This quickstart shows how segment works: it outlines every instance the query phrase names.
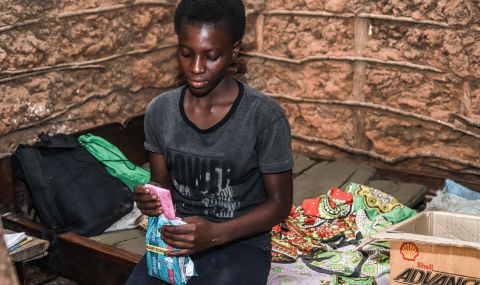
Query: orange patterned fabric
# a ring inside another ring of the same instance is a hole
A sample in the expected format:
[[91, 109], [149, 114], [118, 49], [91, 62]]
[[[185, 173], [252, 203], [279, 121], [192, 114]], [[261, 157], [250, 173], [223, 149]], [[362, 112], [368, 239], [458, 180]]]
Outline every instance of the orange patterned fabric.
[[322, 195], [313, 199], [307, 199], [303, 202], [301, 207], [292, 207], [289, 217], [281, 224], [275, 226], [272, 230], [272, 241], [273, 261], [280, 262], [294, 262], [298, 256], [312, 256], [313, 252], [326, 251], [343, 246], [348, 244], [357, 243], [358, 229], [355, 224], [355, 216], [352, 212], [352, 206], [353, 196], [338, 189], [332, 188], [327, 195]]

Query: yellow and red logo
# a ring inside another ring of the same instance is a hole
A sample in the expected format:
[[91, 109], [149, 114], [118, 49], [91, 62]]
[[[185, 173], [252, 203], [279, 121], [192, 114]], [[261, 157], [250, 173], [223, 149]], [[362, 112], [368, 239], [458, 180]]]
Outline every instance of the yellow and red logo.
[[419, 253], [418, 247], [413, 243], [411, 242], [404, 242], [400, 247], [400, 252], [404, 260], [413, 261], [418, 257]]

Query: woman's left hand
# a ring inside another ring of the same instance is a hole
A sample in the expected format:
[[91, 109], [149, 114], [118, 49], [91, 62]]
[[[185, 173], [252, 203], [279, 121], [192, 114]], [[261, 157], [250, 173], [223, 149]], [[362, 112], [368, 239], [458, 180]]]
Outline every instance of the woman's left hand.
[[218, 234], [218, 229], [220, 224], [212, 222], [197, 216], [192, 216], [184, 219], [183, 221], [187, 223], [183, 225], [174, 225], [162, 226], [161, 233], [166, 244], [178, 249], [179, 250], [174, 250], [167, 253], [168, 256], [182, 256], [189, 255], [200, 252], [207, 249], [220, 244]]

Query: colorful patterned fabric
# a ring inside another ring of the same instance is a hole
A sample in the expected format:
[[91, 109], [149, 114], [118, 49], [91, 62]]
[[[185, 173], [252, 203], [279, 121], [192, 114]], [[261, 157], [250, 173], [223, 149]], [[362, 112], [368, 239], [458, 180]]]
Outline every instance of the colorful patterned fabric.
[[352, 209], [353, 198], [351, 194], [344, 192], [337, 188], [333, 188], [328, 191], [327, 195], [323, 195], [318, 197], [314, 199], [305, 199], [301, 206], [304, 211], [304, 214], [308, 216], [318, 217], [319, 218], [329, 220], [346, 217], [351, 213]]
[[273, 236], [272, 241], [272, 259], [276, 262], [295, 262], [298, 256], [298, 252], [296, 247], [294, 245], [287, 241], [283, 241]]
[[355, 277], [376, 277], [389, 272], [389, 258], [390, 244], [387, 242], [375, 242], [364, 246], [361, 250], [333, 251], [317, 254], [312, 258], [304, 258], [303, 260], [309, 267], [318, 272], [333, 274], [338, 276]]
[[313, 199], [307, 199], [303, 202], [301, 207], [292, 207], [290, 215], [283, 223], [276, 226], [272, 229], [272, 238], [273, 248], [272, 257], [274, 262], [295, 262], [300, 256], [308, 267], [318, 272], [335, 275], [334, 281], [321, 284], [375, 284], [374, 278], [389, 272], [389, 243], [381, 243], [377, 242], [363, 246], [360, 250], [351, 249], [341, 250], [346, 245], [358, 244], [362, 239], [373, 235], [387, 228], [393, 224], [415, 215], [415, 211], [401, 204], [394, 197], [373, 188], [353, 183], [347, 187], [346, 193], [334, 187], [326, 194]]
[[358, 212], [360, 209], [364, 209], [369, 217], [373, 219], [378, 215], [382, 216], [389, 221], [395, 224], [417, 214], [415, 211], [399, 203], [397, 199], [381, 191], [374, 188], [354, 183], [347, 186], [346, 191], [354, 196], [354, 211]]
[[354, 278], [344, 277], [335, 275], [334, 277], [333, 275], [332, 281], [320, 281], [320, 285], [375, 285], [376, 283], [374, 278], [367, 277], [361, 278], [363, 277]]
[[356, 244], [360, 235], [355, 224], [355, 217], [352, 213], [352, 206], [353, 196], [338, 189], [331, 189], [327, 195], [322, 195], [315, 199], [309, 199], [304, 202], [301, 207], [292, 207], [289, 217], [281, 224], [276, 226], [272, 230], [272, 257], [274, 262], [294, 262], [298, 256], [311, 256], [315, 252], [324, 252], [350, 244]]
[[376, 216], [373, 221], [369, 219], [364, 209], [359, 209], [356, 214], [356, 218], [355, 222], [361, 233], [363, 238], [370, 237], [392, 225], [392, 223], [388, 221], [382, 216]]
[[359, 277], [361, 264], [364, 259], [364, 257], [361, 252], [353, 250], [348, 250], [343, 252], [337, 251], [333, 251], [316, 254], [313, 258], [309, 259], [306, 258], [302, 260], [313, 270], [323, 273], [326, 273], [343, 276], [348, 276]]
[[282, 225], [276, 226], [272, 231], [272, 260], [276, 262], [294, 262], [298, 256], [307, 256], [311, 254], [311, 252], [324, 251], [329, 250], [328, 245], [324, 244], [321, 239], [316, 239], [309, 235], [309, 230], [305, 229], [298, 221], [291, 216], [289, 216]]
[[374, 242], [363, 247], [360, 251], [365, 256], [367, 256], [367, 258], [362, 265], [361, 272], [361, 276], [375, 277], [380, 276], [389, 272], [390, 270], [390, 242]]

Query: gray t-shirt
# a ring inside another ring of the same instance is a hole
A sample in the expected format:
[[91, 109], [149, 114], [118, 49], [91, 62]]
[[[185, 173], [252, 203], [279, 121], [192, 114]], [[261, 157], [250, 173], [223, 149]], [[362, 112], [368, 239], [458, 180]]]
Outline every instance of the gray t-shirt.
[[[164, 155], [174, 188], [172, 192], [177, 214], [182, 217], [196, 215], [215, 222], [220, 222], [240, 216], [260, 204], [266, 198], [261, 173], [277, 173], [286, 171], [292, 168], [293, 164], [291, 149], [291, 139], [289, 123], [281, 109], [273, 99], [264, 95], [238, 81], [239, 94], [227, 115], [217, 124], [206, 130], [199, 129], [184, 113], [183, 102], [186, 86], [171, 90], [157, 97], [148, 105], [145, 116], [145, 148], [149, 151]], [[244, 240], [246, 242], [270, 250], [270, 231]]]

